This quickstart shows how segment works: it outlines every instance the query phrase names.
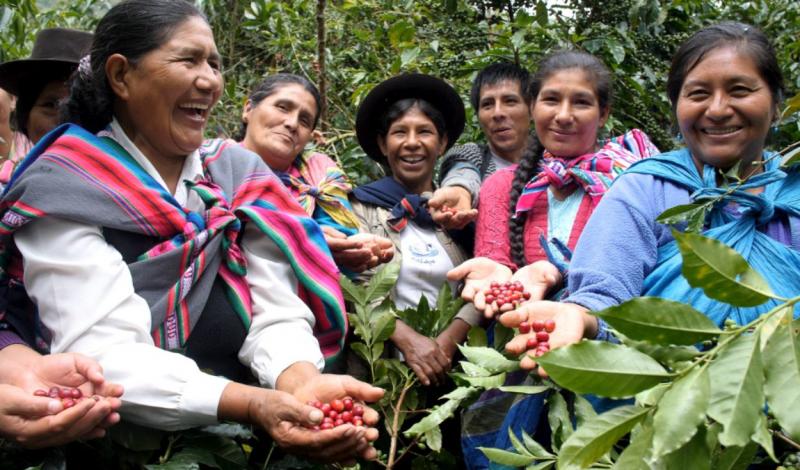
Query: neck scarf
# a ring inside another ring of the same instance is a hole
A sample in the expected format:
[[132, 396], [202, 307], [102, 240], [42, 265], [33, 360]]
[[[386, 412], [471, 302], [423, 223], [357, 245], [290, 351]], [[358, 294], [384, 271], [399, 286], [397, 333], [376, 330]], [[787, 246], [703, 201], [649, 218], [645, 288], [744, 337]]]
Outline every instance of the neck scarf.
[[1, 282], [22, 282], [21, 262], [7, 238], [16, 230], [35, 219], [52, 216], [144, 235], [164, 240], [140, 256], [135, 266], [151, 281], [149, 291], [141, 293], [152, 310], [155, 345], [168, 349], [178, 349], [184, 346], [207, 300], [207, 289], [194, 287], [217, 275], [223, 280], [230, 303], [247, 329], [253, 315], [247, 276], [247, 264], [239, 243], [243, 223], [250, 223], [273, 240], [289, 261], [299, 281], [298, 294], [316, 315], [315, 334], [326, 357], [331, 358], [341, 350], [347, 328], [337, 270], [317, 224], [311, 220], [284, 189], [281, 182], [255, 157], [246, 159], [237, 153], [239, 148], [221, 140], [211, 141], [200, 150], [205, 178], [187, 185], [207, 204], [204, 213], [190, 212], [183, 207], [110, 137], [99, 138], [74, 125], [64, 125], [52, 132], [34, 150], [14, 175], [0, 207], [0, 235], [5, 239], [0, 251]]
[[397, 232], [403, 231], [410, 219], [423, 228], [433, 229], [435, 225], [427, 207], [427, 198], [416, 194], [412, 194], [400, 183], [391, 177], [385, 177], [377, 181], [357, 188], [353, 192], [354, 197], [361, 202], [382, 207], [391, 211], [391, 216], [388, 221], [391, 229]]
[[643, 132], [633, 129], [627, 133], [609, 141], [599, 151], [568, 159], [556, 157], [546, 150], [539, 165], [539, 172], [524, 187], [518, 199], [515, 210], [517, 215], [531, 210], [539, 197], [546, 192], [549, 186], [560, 188], [580, 187], [591, 197], [594, 205], [608, 189], [615, 178], [636, 161], [659, 152]]
[[283, 183], [288, 187], [307, 214], [312, 216], [317, 205], [337, 223], [345, 227], [352, 228], [358, 228], [358, 221], [354, 214], [346, 206], [347, 196], [353, 190], [344, 173], [335, 162], [325, 155], [318, 153], [310, 153], [312, 154], [299, 156], [294, 165], [286, 172], [277, 173]]
[[[723, 200], [711, 209], [706, 220], [707, 228], [702, 235], [719, 240], [737, 251], [757, 271], [763, 276], [775, 293], [786, 298], [800, 294], [800, 278], [797, 274], [797, 268], [800, 264], [800, 253], [757, 229], [782, 215], [800, 217], [800, 173], [795, 167], [782, 172], [779, 161], [766, 152], [762, 155], [766, 163], [763, 172], [749, 178], [748, 182], [727, 196], [727, 187], [718, 187], [716, 182], [717, 170], [704, 164], [702, 177], [698, 172], [690, 153], [686, 148], [641, 161], [630, 168], [628, 172], [652, 175], [687, 189], [693, 202], [724, 195]], [[692, 288], [681, 274], [682, 260], [676, 241], [673, 240], [659, 248], [657, 265], [644, 281], [643, 295], [659, 296], [687, 303], [704, 313], [720, 326], [729, 318], [741, 325], [749, 322], [778, 304], [774, 299], [755, 307], [735, 307], [706, 297], [700, 289]], [[726, 209], [731, 203], [739, 207], [738, 215]], [[751, 194], [746, 189], [763, 188], [761, 194]]]

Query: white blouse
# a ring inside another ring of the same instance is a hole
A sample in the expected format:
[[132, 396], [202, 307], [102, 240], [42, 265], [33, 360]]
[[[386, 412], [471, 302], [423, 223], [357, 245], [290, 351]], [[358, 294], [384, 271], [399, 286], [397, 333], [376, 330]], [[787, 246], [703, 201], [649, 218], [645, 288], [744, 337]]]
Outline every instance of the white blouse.
[[[124, 386], [122, 417], [142, 425], [168, 430], [176, 430], [216, 422], [218, 404], [228, 380], [202, 372], [191, 358], [155, 347], [151, 335], [151, 313], [145, 300], [134, 292], [131, 274], [120, 253], [105, 241], [101, 227], [50, 217], [31, 222], [16, 233], [15, 242], [23, 257], [24, 279], [28, 294], [37, 306], [43, 323], [53, 332], [52, 352], [78, 352], [94, 358], [102, 365], [106, 379]], [[324, 359], [312, 331], [314, 315], [296, 294], [297, 280], [286, 258], [273, 242], [250, 224], [246, 224], [242, 245], [248, 265], [247, 279], [251, 289], [253, 308], [253, 321], [239, 354], [240, 361], [249, 367], [263, 386], [273, 387], [279, 375], [292, 364], [303, 361], [312, 363], [322, 370]], [[113, 136], [153, 178], [166, 188], [166, 184], [153, 166], [128, 138], [115, 119], [111, 126]], [[205, 207], [198, 195], [179, 183], [174, 196], [179, 203], [190, 210], [199, 211]], [[199, 153], [195, 151], [186, 158], [179, 181], [194, 180], [203, 175]]]

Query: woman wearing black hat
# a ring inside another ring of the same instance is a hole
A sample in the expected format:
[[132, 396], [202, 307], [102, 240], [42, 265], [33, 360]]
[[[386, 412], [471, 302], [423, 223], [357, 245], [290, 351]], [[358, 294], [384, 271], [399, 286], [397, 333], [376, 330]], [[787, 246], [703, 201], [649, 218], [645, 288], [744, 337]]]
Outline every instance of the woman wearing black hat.
[[[77, 67], [82, 57], [88, 53], [92, 38], [92, 33], [62, 28], [53, 28], [40, 31], [37, 35], [30, 58], [6, 62], [0, 65], [0, 88], [17, 97], [16, 110], [16, 128], [34, 145], [47, 133], [59, 124], [59, 103], [68, 96], [67, 80]], [[24, 140], [16, 138], [13, 151], [1, 156], [7, 158], [0, 172], [0, 184], [5, 185], [15, 164], [26, 154], [30, 147]]]
[[[359, 143], [369, 156], [388, 167], [391, 175], [355, 190], [353, 206], [362, 230], [391, 239], [395, 246], [395, 262], [400, 263], [400, 274], [392, 295], [397, 308], [417, 307], [422, 293], [430, 303], [435, 302], [439, 289], [446, 280], [447, 271], [467, 259], [469, 248], [457, 242], [460, 234], [449, 233], [434, 224], [426, 206], [427, 197], [434, 189], [433, 176], [437, 158], [457, 140], [464, 127], [464, 106], [457, 92], [442, 80], [423, 74], [405, 74], [384, 81], [370, 92], [358, 110], [356, 128]], [[479, 321], [474, 311], [468, 308], [462, 310], [450, 325], [436, 338], [429, 338], [416, 332], [400, 320], [390, 340], [404, 356], [406, 361], [424, 385], [442, 385], [456, 350], [456, 345], [464, 340], [471, 325]]]

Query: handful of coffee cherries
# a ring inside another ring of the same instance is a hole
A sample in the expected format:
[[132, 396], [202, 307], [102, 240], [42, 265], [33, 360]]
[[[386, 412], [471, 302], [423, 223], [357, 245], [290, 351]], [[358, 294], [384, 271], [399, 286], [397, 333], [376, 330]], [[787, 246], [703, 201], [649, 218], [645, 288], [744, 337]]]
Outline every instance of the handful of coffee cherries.
[[320, 401], [310, 401], [306, 403], [322, 411], [324, 415], [323, 421], [318, 425], [310, 428], [314, 430], [325, 430], [340, 426], [347, 424], [351, 424], [355, 426], [363, 426], [363, 417], [364, 409], [362, 405], [354, 403], [353, 399], [349, 396], [342, 399], [335, 399], [330, 402], [324, 403]]

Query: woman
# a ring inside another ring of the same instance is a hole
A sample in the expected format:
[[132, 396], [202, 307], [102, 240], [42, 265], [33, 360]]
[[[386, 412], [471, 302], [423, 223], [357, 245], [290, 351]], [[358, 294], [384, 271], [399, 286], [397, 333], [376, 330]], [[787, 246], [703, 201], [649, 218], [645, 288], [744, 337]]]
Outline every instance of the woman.
[[[464, 127], [464, 105], [455, 90], [442, 80], [423, 74], [404, 74], [386, 80], [371, 90], [358, 109], [356, 128], [358, 140], [367, 155], [388, 167], [391, 175], [355, 190], [353, 206], [363, 231], [389, 238], [394, 244], [395, 260], [400, 266], [400, 274], [392, 294], [396, 306], [401, 309], [418, 306], [421, 294], [434, 304], [447, 271], [467, 258], [465, 250], [451, 235], [434, 224], [425, 204], [426, 199], [434, 189], [433, 179], [435, 163], [445, 150], [457, 140]], [[468, 307], [460, 312], [452, 323], [436, 338], [427, 338], [399, 320], [390, 340], [404, 356], [406, 362], [425, 386], [443, 384], [458, 344], [464, 340], [471, 324], [477, 323], [475, 312]]]
[[[2, 202], [4, 226], [19, 252], [8, 264], [9, 286], [23, 286], [36, 307], [52, 352], [75, 351], [100, 361], [108, 379], [124, 385], [123, 418], [147, 426], [175, 430], [227, 420], [260, 425], [282, 446], [315, 459], [336, 461], [375, 456], [368, 442], [378, 436], [375, 429], [348, 426], [315, 433], [305, 427], [320, 422], [322, 415], [302, 402], [345, 395], [374, 401], [382, 391], [345, 376], [320, 375], [324, 352], [334, 354], [340, 349], [346, 327], [335, 268], [315, 223], [307, 218], [257, 156], [237, 146], [214, 141], [200, 149], [209, 114], [222, 92], [221, 60], [207, 21], [192, 4], [179, 0], [128, 0], [113, 6], [98, 24], [89, 60], [78, 71], [65, 112], [69, 121], [81, 124], [60, 127], [39, 144], [12, 181]], [[277, 390], [244, 385], [253, 375], [261, 384]], [[313, 313], [299, 296], [316, 307]], [[378, 420], [372, 410], [367, 423]]]
[[[612, 77], [604, 64], [592, 55], [577, 51], [559, 51], [544, 57], [531, 81], [531, 108], [536, 134], [519, 165], [498, 171], [487, 179], [481, 188], [476, 238], [475, 259], [450, 274], [455, 278], [467, 277], [467, 286], [463, 294], [490, 317], [497, 311], [495, 306], [485, 304], [482, 291], [490, 281], [506, 282], [514, 271], [514, 280], [522, 281], [535, 298], [543, 298], [545, 294], [537, 276], [543, 261], [550, 259], [564, 271], [569, 253], [575, 246], [589, 217], [614, 178], [634, 162], [658, 152], [645, 134], [636, 129], [598, 145], [598, 134], [610, 114], [612, 99]], [[546, 275], [557, 281], [562, 277], [556, 269], [545, 269]]]
[[[604, 324], [588, 312], [613, 306], [640, 295], [658, 296], [691, 304], [721, 326], [728, 318], [743, 325], [775, 306], [775, 300], [756, 307], [735, 308], [704, 296], [700, 290], [691, 288], [681, 274], [682, 261], [670, 226], [655, 221], [664, 210], [719, 192], [716, 188], [730, 188], [731, 184], [724, 175], [738, 165], [739, 176], [748, 180], [745, 185], [724, 195], [723, 203], [715, 205], [706, 219], [703, 234], [731, 245], [763, 276], [776, 294], [786, 297], [800, 293], [800, 279], [796, 274], [800, 256], [797, 234], [800, 221], [800, 187], [796, 168], [779, 169], [780, 162], [764, 149], [770, 126], [778, 120], [783, 81], [774, 51], [765, 35], [753, 26], [727, 21], [704, 29], [691, 36], [674, 55], [666, 88], [686, 147], [635, 164], [621, 177], [599, 205], [575, 251], [568, 279], [570, 295], [562, 303], [536, 302], [501, 317], [503, 324], [514, 325], [524, 319], [553, 318], [557, 325], [549, 344], [556, 347], [585, 338], [608, 338]], [[527, 335], [522, 335], [507, 344], [508, 351], [522, 353]], [[534, 367], [536, 362], [527, 357], [521, 362], [524, 367]]]
[[[498, 311], [497, 304], [486, 304], [483, 293], [490, 282], [521, 281], [533, 299], [545, 298], [552, 284], [559, 284], [569, 259], [569, 250], [573, 249], [588, 219], [614, 178], [636, 161], [657, 151], [645, 134], [637, 130], [600, 144], [597, 135], [610, 115], [612, 100], [612, 77], [605, 65], [593, 55], [577, 51], [558, 51], [543, 58], [530, 83], [531, 113], [536, 132], [518, 165], [499, 170], [486, 179], [481, 189], [476, 236], [475, 258], [450, 273], [451, 278], [467, 278], [463, 294], [490, 318]], [[486, 468], [488, 461], [478, 448], [483, 446], [505, 448], [511, 447], [507, 431], [511, 427], [517, 435], [521, 429], [533, 433], [544, 398], [542, 394], [522, 398], [518, 395], [491, 391], [486, 393], [464, 414], [462, 443], [470, 468]], [[527, 378], [527, 373], [508, 377], [507, 385], [517, 385]], [[492, 416], [505, 416], [502, 422], [493, 421]], [[511, 305], [504, 305], [502, 310], [512, 310]]]
[[267, 77], [251, 92], [242, 114], [242, 128], [239, 138], [242, 146], [258, 154], [277, 175], [310, 216], [321, 225], [327, 242], [338, 265], [351, 273], [360, 272], [392, 259], [392, 245], [389, 240], [381, 237], [358, 235], [358, 222], [347, 199], [351, 188], [345, 175], [335, 162], [325, 155], [317, 152], [303, 155], [303, 150], [310, 140], [318, 122], [321, 99], [318, 89], [306, 78], [292, 74], [281, 73]]
[[30, 58], [0, 64], [0, 89], [0, 100], [6, 92], [16, 96], [16, 130], [13, 140], [3, 139], [11, 143], [0, 170], [0, 184], [7, 184], [16, 165], [42, 137], [59, 124], [58, 108], [61, 101], [68, 96], [67, 80], [77, 67], [80, 60], [88, 51], [93, 36], [86, 32], [61, 28], [54, 28], [41, 30], [37, 35]]

